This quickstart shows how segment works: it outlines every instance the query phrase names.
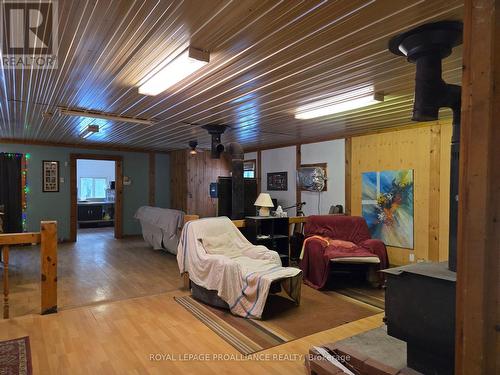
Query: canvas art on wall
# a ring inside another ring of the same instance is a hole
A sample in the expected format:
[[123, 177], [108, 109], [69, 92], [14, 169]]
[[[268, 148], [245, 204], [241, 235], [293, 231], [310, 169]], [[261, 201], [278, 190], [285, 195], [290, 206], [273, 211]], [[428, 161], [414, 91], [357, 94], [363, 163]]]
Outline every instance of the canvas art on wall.
[[391, 246], [414, 249], [414, 195], [413, 170], [404, 170], [373, 172], [367, 172], [362, 174], [362, 214], [366, 221], [370, 230], [372, 237], [382, 240], [386, 245]]

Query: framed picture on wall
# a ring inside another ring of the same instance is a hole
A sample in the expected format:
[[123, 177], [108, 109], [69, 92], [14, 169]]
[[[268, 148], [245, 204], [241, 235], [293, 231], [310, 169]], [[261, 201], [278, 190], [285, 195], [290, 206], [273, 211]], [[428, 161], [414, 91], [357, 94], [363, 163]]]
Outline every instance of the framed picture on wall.
[[42, 163], [42, 192], [59, 192], [59, 161], [50, 161], [44, 160]]
[[288, 189], [288, 174], [285, 170], [285, 172], [279, 172], [267, 173], [267, 190], [270, 191], [287, 191]]
[[[302, 191], [311, 191], [311, 189], [306, 187], [313, 185], [314, 176], [313, 172], [315, 168], [320, 168], [323, 170], [323, 174], [326, 179], [324, 182], [324, 187], [321, 191], [327, 191], [328, 176], [327, 175], [327, 163], [314, 163], [312, 164], [301, 164], [299, 172], [299, 177], [301, 170], [303, 176], [299, 178], [299, 186]], [[307, 178], [309, 181], [303, 181], [307, 183], [301, 183], [300, 178]]]

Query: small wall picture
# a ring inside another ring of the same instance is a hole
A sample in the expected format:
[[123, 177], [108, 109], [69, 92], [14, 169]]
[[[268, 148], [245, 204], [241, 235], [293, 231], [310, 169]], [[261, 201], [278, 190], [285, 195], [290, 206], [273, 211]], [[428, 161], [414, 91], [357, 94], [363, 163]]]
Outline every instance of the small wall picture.
[[285, 170], [285, 172], [279, 172], [267, 173], [267, 190], [270, 191], [287, 191], [288, 189], [288, 174]]
[[44, 160], [42, 163], [42, 184], [43, 192], [59, 192], [59, 161], [48, 161]]

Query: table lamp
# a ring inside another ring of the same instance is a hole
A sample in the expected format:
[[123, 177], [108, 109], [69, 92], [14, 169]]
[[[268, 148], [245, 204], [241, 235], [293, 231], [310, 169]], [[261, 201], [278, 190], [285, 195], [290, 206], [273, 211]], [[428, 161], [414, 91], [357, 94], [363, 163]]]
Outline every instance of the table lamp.
[[260, 193], [260, 194], [254, 204], [256, 206], [260, 207], [259, 210], [259, 216], [269, 216], [270, 214], [270, 207], [274, 207], [274, 205], [270, 196], [268, 193]]

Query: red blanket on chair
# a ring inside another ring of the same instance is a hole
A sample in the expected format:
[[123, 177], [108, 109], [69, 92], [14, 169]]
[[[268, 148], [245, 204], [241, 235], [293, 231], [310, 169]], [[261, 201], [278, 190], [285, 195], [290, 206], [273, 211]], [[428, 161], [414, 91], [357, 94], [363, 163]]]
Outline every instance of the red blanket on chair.
[[366, 222], [362, 217], [340, 216], [324, 215], [326, 216], [309, 216], [305, 228], [306, 241], [304, 243], [304, 247], [300, 266], [303, 272], [304, 282], [308, 285], [316, 289], [323, 288], [327, 281], [330, 270], [331, 260], [336, 258], [349, 257], [367, 257], [376, 255], [380, 259], [379, 269], [385, 269], [388, 265], [388, 260], [386, 248], [383, 242], [379, 240], [371, 239]]

